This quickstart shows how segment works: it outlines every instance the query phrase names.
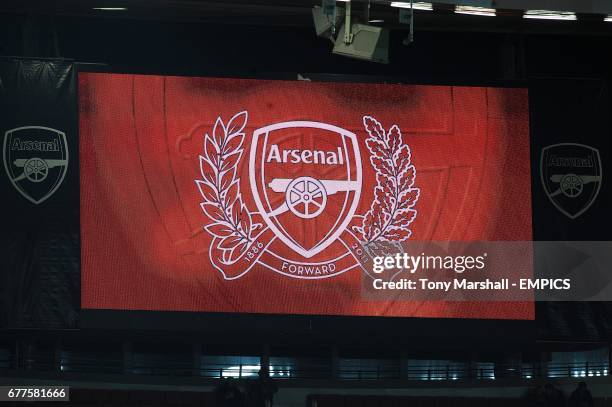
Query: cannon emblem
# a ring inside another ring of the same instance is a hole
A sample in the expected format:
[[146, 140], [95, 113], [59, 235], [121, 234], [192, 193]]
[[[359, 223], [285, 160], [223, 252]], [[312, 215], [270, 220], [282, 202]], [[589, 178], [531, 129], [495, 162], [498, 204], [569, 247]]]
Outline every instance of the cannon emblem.
[[63, 132], [51, 128], [38, 126], [27, 126], [10, 130], [5, 133], [3, 148], [4, 167], [11, 183], [20, 194], [34, 204], [39, 204], [53, 195], [61, 185], [67, 172], [69, 159], [67, 139]]
[[542, 151], [540, 166], [541, 180], [546, 194], [553, 205], [570, 219], [574, 219], [586, 212], [596, 199], [600, 190], [602, 179], [602, 166], [598, 150], [592, 147], [575, 143], [561, 143], [545, 147]]

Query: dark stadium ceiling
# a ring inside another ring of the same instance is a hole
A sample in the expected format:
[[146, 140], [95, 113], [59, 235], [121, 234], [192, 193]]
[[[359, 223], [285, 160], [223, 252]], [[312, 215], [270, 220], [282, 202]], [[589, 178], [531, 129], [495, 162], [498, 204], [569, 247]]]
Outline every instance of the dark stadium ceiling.
[[[426, 8], [431, 4], [432, 11], [416, 10], [416, 30], [445, 31], [520, 32], [525, 33], [612, 35], [612, 0], [439, 0], [433, 3], [425, 3]], [[313, 0], [125, 0], [0, 0], [0, 12], [27, 14], [47, 14], [59, 16], [72, 16], [141, 19], [164, 21], [196, 21], [212, 23], [300, 26], [312, 26], [311, 8], [322, 1]], [[407, 28], [398, 22], [398, 7], [391, 7], [391, 0], [370, 0], [370, 19], [391, 28]], [[533, 19], [523, 18], [526, 3], [532, 8], [554, 4], [557, 11], [575, 11], [575, 14], [557, 16], [571, 21], [558, 21], [553, 14], [553, 19]], [[467, 14], [461, 13], [455, 3], [490, 7], [494, 10], [467, 9]], [[366, 2], [353, 0], [353, 14], [363, 13]], [[489, 13], [493, 18], [480, 15]]]

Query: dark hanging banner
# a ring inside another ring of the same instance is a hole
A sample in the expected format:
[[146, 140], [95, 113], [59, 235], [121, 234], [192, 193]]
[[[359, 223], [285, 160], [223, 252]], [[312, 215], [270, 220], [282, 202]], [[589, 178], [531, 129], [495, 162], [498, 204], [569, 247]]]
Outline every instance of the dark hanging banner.
[[[532, 175], [534, 240], [551, 241], [612, 241], [612, 217], [610, 213], [612, 202], [612, 187], [609, 176], [612, 163], [612, 135], [611, 100], [609, 83], [601, 80], [539, 80], [530, 84], [531, 133], [532, 145]], [[612, 302], [550, 302], [537, 304], [537, 318], [540, 338], [550, 340], [570, 340], [603, 341], [612, 337]], [[561, 258], [556, 259], [566, 270], [555, 270], [558, 276], [589, 260], [582, 252], [568, 248]]]
[[65, 61], [51, 61], [12, 59], [0, 59], [0, 138], [2, 159], [0, 177], [0, 328], [76, 328], [80, 299], [79, 199], [78, 130], [76, 73], [73, 64]]
[[612, 201], [612, 187], [609, 181], [609, 173], [612, 162], [612, 141], [610, 93], [608, 84], [601, 80], [539, 80], [530, 84], [531, 133], [532, 145], [533, 209], [534, 240], [601, 241], [612, 241], [612, 217], [608, 214]]

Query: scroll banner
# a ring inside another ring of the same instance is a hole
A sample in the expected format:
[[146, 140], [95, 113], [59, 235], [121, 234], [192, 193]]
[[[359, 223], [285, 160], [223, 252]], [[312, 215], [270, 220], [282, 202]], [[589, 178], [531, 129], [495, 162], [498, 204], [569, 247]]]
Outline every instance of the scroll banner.
[[401, 301], [384, 303], [365, 301], [360, 292], [362, 247], [384, 242], [398, 243], [415, 240], [531, 240], [528, 98], [525, 89], [303, 82], [82, 73], [79, 77], [81, 157], [83, 276], [83, 304], [84, 308], [293, 314], [532, 319], [534, 304], [474, 303], [450, 304], [440, 301]]
[[8, 58], [0, 60], [0, 139], [2, 158], [0, 166], [0, 195], [2, 199], [0, 238], [0, 327], [23, 328], [75, 328], [80, 305], [79, 232], [79, 203], [76, 75], [72, 64], [64, 61], [45, 61]]

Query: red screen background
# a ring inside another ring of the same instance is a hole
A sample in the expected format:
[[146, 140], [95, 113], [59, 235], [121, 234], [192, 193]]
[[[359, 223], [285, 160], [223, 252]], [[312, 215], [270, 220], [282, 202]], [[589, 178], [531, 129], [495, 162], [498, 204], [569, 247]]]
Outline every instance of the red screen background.
[[[238, 280], [228, 281], [211, 267], [208, 255], [211, 238], [202, 228], [208, 223], [199, 205], [202, 199], [194, 182], [200, 175], [198, 156], [202, 153], [204, 134], [210, 132], [218, 116], [229, 118], [243, 109], [249, 112], [246, 140], [253, 130], [279, 121], [308, 120], [329, 123], [354, 132], [359, 139], [362, 155], [366, 154], [362, 116], [374, 116], [387, 128], [397, 123], [412, 151], [412, 162], [417, 169], [416, 186], [421, 189], [417, 217], [412, 224], [413, 240], [531, 240], [531, 189], [527, 90], [501, 88], [276, 81], [83, 73], [79, 74], [82, 280], [82, 308], [95, 309], [222, 312], [503, 319], [534, 319], [534, 303], [472, 302], [368, 302], [361, 299], [360, 272], [355, 269], [330, 279], [308, 280], [289, 278], [259, 266]], [[365, 213], [373, 202], [374, 175], [365, 172], [370, 163], [364, 159], [364, 185], [357, 213]], [[249, 194], [248, 176], [240, 177], [245, 205], [256, 208]], [[245, 174], [248, 164], [239, 169]]]

